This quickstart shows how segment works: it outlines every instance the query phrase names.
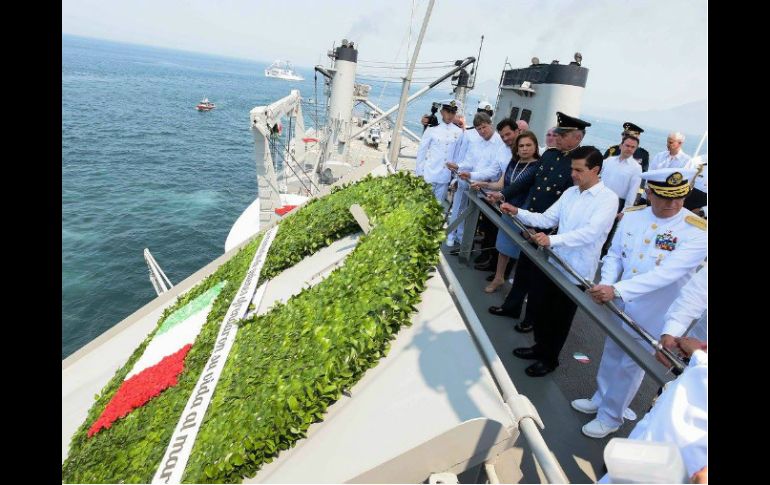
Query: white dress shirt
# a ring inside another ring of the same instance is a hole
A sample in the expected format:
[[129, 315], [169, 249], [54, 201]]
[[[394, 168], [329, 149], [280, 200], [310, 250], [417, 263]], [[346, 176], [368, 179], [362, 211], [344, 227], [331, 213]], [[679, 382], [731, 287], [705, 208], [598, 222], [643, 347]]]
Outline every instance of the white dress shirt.
[[[708, 267], [704, 266], [681, 288], [680, 293], [665, 315], [665, 324], [661, 333], [677, 337], [684, 335], [694, 319], [700, 319], [707, 310], [708, 290]], [[707, 340], [707, 328], [699, 329], [696, 325], [697, 332], [691, 332], [687, 335], [703, 340]]]
[[[483, 139], [475, 128], [471, 127], [464, 130], [461, 138], [457, 143], [453, 161], [459, 161], [463, 160], [470, 145]], [[504, 145], [499, 133], [495, 132], [492, 138], [495, 142]]]
[[[599, 262], [601, 249], [607, 238], [617, 213], [618, 203], [618, 196], [600, 181], [592, 187], [581, 192], [578, 186], [571, 186], [562, 194], [560, 198], [543, 213], [537, 213], [519, 209], [518, 217], [524, 224], [540, 228], [548, 228], [558, 225], [558, 231], [556, 235], [549, 236], [551, 247], [555, 253], [563, 259], [578, 273], [592, 282]], [[563, 269], [557, 262], [551, 262], [575, 284], [579, 284], [577, 280]]]
[[440, 122], [437, 126], [428, 128], [422, 136], [417, 153], [415, 174], [424, 178], [427, 183], [448, 183], [452, 175], [445, 164], [453, 160], [456, 144], [462, 135], [462, 130], [452, 123], [446, 123]]
[[620, 199], [624, 199], [624, 207], [628, 207], [634, 204], [641, 182], [641, 176], [642, 170], [638, 161], [632, 157], [621, 159], [620, 156], [613, 156], [604, 160], [601, 175], [602, 182], [616, 194]]
[[497, 181], [504, 172], [511, 158], [511, 151], [504, 143], [498, 133], [494, 133], [492, 137], [488, 140], [484, 140], [481, 136], [469, 142], [464, 156], [458, 163], [458, 172], [470, 172], [472, 181]]
[[653, 170], [663, 168], [684, 168], [687, 164], [691, 157], [682, 150], [680, 150], [673, 158], [668, 150], [663, 151], [655, 155], [650, 162], [648, 170]]

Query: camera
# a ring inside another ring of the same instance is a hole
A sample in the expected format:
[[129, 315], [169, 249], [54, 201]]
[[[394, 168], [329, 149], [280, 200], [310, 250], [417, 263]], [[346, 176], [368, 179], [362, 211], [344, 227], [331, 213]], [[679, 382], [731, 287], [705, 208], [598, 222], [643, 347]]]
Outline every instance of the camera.
[[439, 123], [436, 115], [437, 111], [442, 107], [441, 103], [437, 102], [433, 102], [431, 107], [431, 111], [429, 115], [423, 115], [428, 118], [428, 123], [423, 128], [423, 133], [427, 127], [431, 127], [438, 126]]

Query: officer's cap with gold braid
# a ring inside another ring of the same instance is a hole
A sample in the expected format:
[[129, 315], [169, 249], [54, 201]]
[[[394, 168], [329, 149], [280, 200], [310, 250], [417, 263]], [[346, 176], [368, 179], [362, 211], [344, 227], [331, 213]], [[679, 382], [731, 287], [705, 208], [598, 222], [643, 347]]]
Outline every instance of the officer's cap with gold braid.
[[644, 131], [642, 128], [635, 124], [630, 122], [625, 122], [623, 125], [624, 134], [632, 135], [638, 138]]
[[647, 180], [647, 185], [657, 196], [668, 199], [682, 198], [688, 195], [691, 189], [690, 181], [697, 171], [692, 169], [678, 168], [663, 168], [645, 172], [641, 174], [641, 178]]
[[554, 129], [554, 133], [561, 134], [575, 130], [585, 130], [585, 128], [591, 126], [591, 123], [585, 121], [575, 117], [573, 117], [557, 111], [556, 113], [557, 117], [557, 125]]

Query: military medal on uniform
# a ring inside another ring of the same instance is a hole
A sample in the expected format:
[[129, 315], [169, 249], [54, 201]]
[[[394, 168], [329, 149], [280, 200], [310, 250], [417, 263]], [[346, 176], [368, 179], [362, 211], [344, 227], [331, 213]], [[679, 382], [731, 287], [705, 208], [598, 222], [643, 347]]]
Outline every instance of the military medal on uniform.
[[677, 244], [678, 238], [672, 235], [670, 230], [662, 234], [658, 234], [656, 237], [655, 242], [656, 247], [668, 251], [673, 251]]

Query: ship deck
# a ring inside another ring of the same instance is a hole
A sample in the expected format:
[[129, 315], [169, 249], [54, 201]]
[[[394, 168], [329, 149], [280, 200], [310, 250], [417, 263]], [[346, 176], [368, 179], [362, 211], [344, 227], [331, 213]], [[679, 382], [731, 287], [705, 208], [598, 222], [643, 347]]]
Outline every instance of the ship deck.
[[[522, 334], [514, 331], [512, 326], [520, 320], [490, 314], [487, 310], [488, 306], [499, 305], [510, 287], [507, 283], [495, 293], [487, 294], [482, 290], [488, 283], [485, 279], [489, 272], [478, 271], [460, 262], [457, 256], [451, 256], [443, 245], [442, 250], [491, 341], [518, 391], [528, 397], [536, 407], [545, 427], [541, 433], [571, 483], [583, 483], [596, 482], [603, 474], [603, 449], [612, 437], [627, 437], [637, 421], [626, 421], [618, 432], [603, 439], [595, 439], [584, 436], [580, 428], [593, 418], [573, 410], [570, 406], [570, 400], [591, 396], [595, 390], [595, 379], [606, 335], [580, 309], [576, 314], [569, 337], [561, 354], [560, 365], [553, 373], [539, 378], [530, 378], [523, 370], [533, 362], [519, 359], [512, 355], [512, 348], [534, 345], [532, 333]], [[538, 483], [545, 481], [521, 435], [515, 445], [524, 451], [521, 463], [523, 476], [522, 483]], [[639, 392], [630, 406], [640, 419], [646, 413], [659, 387], [646, 376]], [[589, 356], [590, 362], [584, 365], [572, 357], [574, 352], [581, 352]]]

